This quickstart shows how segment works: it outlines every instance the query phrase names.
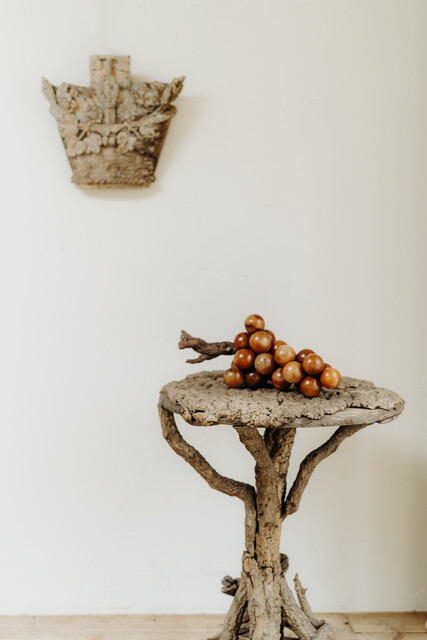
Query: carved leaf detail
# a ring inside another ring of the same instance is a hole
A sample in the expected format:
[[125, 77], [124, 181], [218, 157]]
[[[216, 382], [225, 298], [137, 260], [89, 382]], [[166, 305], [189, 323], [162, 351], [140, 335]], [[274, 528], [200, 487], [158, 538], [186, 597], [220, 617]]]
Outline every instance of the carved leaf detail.
[[78, 155], [82, 155], [85, 151], [86, 150], [86, 146], [85, 142], [76, 138], [76, 139], [71, 141], [66, 147], [66, 150], [69, 157], [74, 157]]
[[171, 83], [167, 85], [165, 90], [163, 93], [161, 100], [161, 105], [165, 106], [177, 98], [182, 89], [184, 80], [183, 76], [174, 79]]
[[145, 138], [152, 139], [156, 138], [159, 133], [159, 129], [156, 125], [166, 122], [170, 119], [171, 115], [167, 113], [161, 111], [157, 111], [153, 113], [146, 116], [141, 120], [140, 125], [138, 130], [141, 136]]
[[79, 121], [83, 123], [96, 122], [102, 122], [103, 114], [103, 108], [93, 90], [82, 87], [76, 87], [63, 82], [56, 90], [56, 96], [57, 102], [65, 117], [72, 115]]
[[75, 103], [75, 112], [80, 122], [85, 123], [101, 123], [103, 118], [104, 112], [102, 107], [99, 103], [96, 95], [85, 95], [81, 93], [76, 94], [74, 101]]
[[117, 139], [118, 151], [123, 154], [133, 150], [135, 147], [136, 137], [124, 131], [122, 131], [117, 134]]
[[63, 83], [56, 89], [56, 98], [59, 106], [65, 111], [71, 110], [72, 97], [70, 93], [70, 87], [67, 83]]
[[140, 93], [139, 97], [139, 101], [142, 107], [149, 113], [159, 107], [161, 102], [160, 96], [158, 90], [154, 87], [147, 83], [144, 88], [144, 91]]
[[50, 104], [50, 113], [56, 118], [58, 122], [62, 120], [66, 113], [62, 108], [58, 105], [55, 92], [55, 87], [49, 83], [46, 78], [42, 78], [42, 90], [45, 96]]
[[[70, 145], [74, 149], [78, 141], [77, 135], [79, 130], [77, 125], [73, 123], [68, 124], [62, 124], [59, 126], [60, 132], [67, 150], [68, 155], [70, 155], [69, 150]], [[73, 155], [77, 155], [75, 152]]]
[[102, 142], [102, 138], [99, 134], [95, 133], [90, 133], [85, 140], [86, 144], [86, 153], [93, 153], [97, 154], [100, 153], [101, 149]]

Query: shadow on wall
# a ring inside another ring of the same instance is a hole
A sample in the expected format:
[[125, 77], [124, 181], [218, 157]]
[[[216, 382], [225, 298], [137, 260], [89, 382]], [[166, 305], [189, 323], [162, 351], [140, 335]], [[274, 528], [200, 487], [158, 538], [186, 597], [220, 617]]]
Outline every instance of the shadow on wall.
[[176, 167], [178, 151], [184, 145], [186, 140], [197, 119], [202, 113], [204, 100], [204, 96], [180, 96], [176, 104], [178, 111], [174, 118], [172, 119], [159, 160], [156, 171], [156, 180], [150, 187], [146, 188], [112, 189], [94, 188], [82, 188], [81, 191], [84, 195], [98, 199], [106, 199], [110, 200], [115, 199], [124, 200], [147, 199], [158, 195], [162, 190], [162, 185], [164, 177]]

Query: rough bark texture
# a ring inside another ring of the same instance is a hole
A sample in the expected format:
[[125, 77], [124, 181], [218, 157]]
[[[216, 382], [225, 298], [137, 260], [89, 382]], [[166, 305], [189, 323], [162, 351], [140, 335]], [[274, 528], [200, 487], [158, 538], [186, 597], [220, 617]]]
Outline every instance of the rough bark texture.
[[294, 390], [281, 391], [273, 388], [264, 388], [253, 391], [249, 389], [229, 389], [223, 382], [223, 371], [209, 371], [190, 375], [178, 382], [170, 382], [161, 389], [161, 404], [175, 413], [180, 413], [188, 423], [203, 426], [219, 424], [241, 425], [253, 427], [295, 427], [360, 425], [386, 421], [397, 416], [403, 410], [404, 402], [395, 392], [377, 387], [371, 382], [345, 377], [336, 390], [323, 390], [317, 398], [306, 398]]
[[222, 355], [231, 355], [235, 353], [235, 349], [233, 343], [224, 341], [225, 342], [214, 342], [208, 343], [202, 339], [193, 337], [185, 331], [182, 330], [179, 344], [178, 345], [179, 349], [184, 349], [191, 348], [195, 351], [200, 354], [197, 358], [189, 359], [186, 362], [193, 364], [199, 363]]
[[58, 88], [43, 79], [43, 91], [51, 105], [50, 112], [56, 119], [67, 156], [73, 171], [73, 183], [86, 187], [123, 188], [149, 186], [155, 179], [154, 173], [166, 136], [171, 118], [176, 114], [176, 108], [170, 103], [177, 98], [183, 86], [184, 77], [176, 78], [169, 84], [157, 82], [145, 83], [132, 83], [130, 73], [130, 56], [90, 56], [91, 87], [83, 87], [62, 83]]
[[[328, 393], [314, 406], [312, 424], [322, 423], [322, 416], [341, 415], [355, 402], [363, 407], [365, 422], [339, 427], [325, 443], [305, 457], [291, 488], [287, 490], [287, 474], [297, 426], [306, 426], [306, 422], [300, 425], [296, 419], [309, 420], [307, 400], [298, 393], [287, 408], [288, 394], [267, 389], [256, 392], [238, 390], [232, 397], [223, 389], [222, 372], [191, 375], [180, 383], [171, 383], [162, 389], [159, 410], [164, 437], [173, 449], [190, 464], [213, 488], [241, 499], [245, 505], [245, 549], [242, 559], [242, 570], [240, 578], [224, 577], [223, 592], [234, 597], [222, 630], [213, 640], [284, 640], [291, 630], [300, 640], [329, 640], [333, 634], [331, 626], [313, 615], [303, 587], [297, 574], [294, 580], [295, 597], [285, 578], [289, 563], [287, 556], [280, 553], [280, 539], [283, 519], [298, 509], [303, 493], [314, 470], [321, 461], [333, 453], [346, 438], [376, 420], [379, 409], [383, 421], [395, 418], [403, 408], [403, 401], [392, 392], [375, 388], [373, 384], [346, 378], [336, 394]], [[240, 440], [255, 461], [255, 487], [222, 476], [190, 445], [183, 439], [176, 426], [173, 409], [192, 424], [212, 424], [213, 417], [233, 424]], [[254, 420], [244, 407], [247, 402], [256, 413], [256, 426], [266, 428], [263, 436], [254, 425]], [[277, 425], [279, 415], [285, 416], [283, 422]], [[297, 401], [302, 405], [300, 411], [295, 410]], [[261, 415], [267, 424], [259, 424]], [[270, 401], [270, 412], [265, 411]]]

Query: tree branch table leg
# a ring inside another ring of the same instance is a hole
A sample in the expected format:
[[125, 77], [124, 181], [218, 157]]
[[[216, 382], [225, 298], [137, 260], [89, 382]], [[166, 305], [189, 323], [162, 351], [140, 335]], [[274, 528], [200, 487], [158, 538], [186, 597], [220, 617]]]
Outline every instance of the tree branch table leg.
[[240, 440], [255, 460], [255, 487], [220, 475], [197, 450], [186, 442], [178, 431], [172, 411], [159, 406], [163, 435], [175, 452], [186, 460], [214, 489], [241, 499], [245, 506], [245, 549], [242, 559], [242, 569], [240, 581], [230, 581], [238, 586], [233, 591], [233, 602], [225, 619], [222, 631], [214, 640], [284, 640], [288, 628], [301, 640], [327, 640], [333, 636], [332, 627], [324, 621], [317, 620], [313, 614], [297, 573], [294, 580], [295, 596], [286, 579], [288, 564], [287, 557], [280, 553], [281, 530], [284, 519], [298, 509], [303, 492], [317, 464], [335, 451], [344, 439], [363, 427], [340, 427], [323, 445], [306, 456], [291, 488], [287, 493], [287, 475], [296, 429], [286, 426], [279, 429], [266, 429], [263, 437], [257, 428], [245, 426], [233, 426]]

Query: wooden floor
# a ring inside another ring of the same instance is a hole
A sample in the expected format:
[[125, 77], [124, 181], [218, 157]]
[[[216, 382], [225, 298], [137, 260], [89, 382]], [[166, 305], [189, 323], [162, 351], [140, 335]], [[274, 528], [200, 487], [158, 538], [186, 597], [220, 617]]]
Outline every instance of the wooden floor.
[[[129, 615], [111, 616], [0, 616], [0, 640], [190, 640], [204, 640], [218, 632], [221, 626], [222, 615]], [[376, 613], [320, 614], [335, 627], [337, 640], [427, 640], [427, 631], [426, 626], [427, 612], [406, 612], [404, 613]]]

